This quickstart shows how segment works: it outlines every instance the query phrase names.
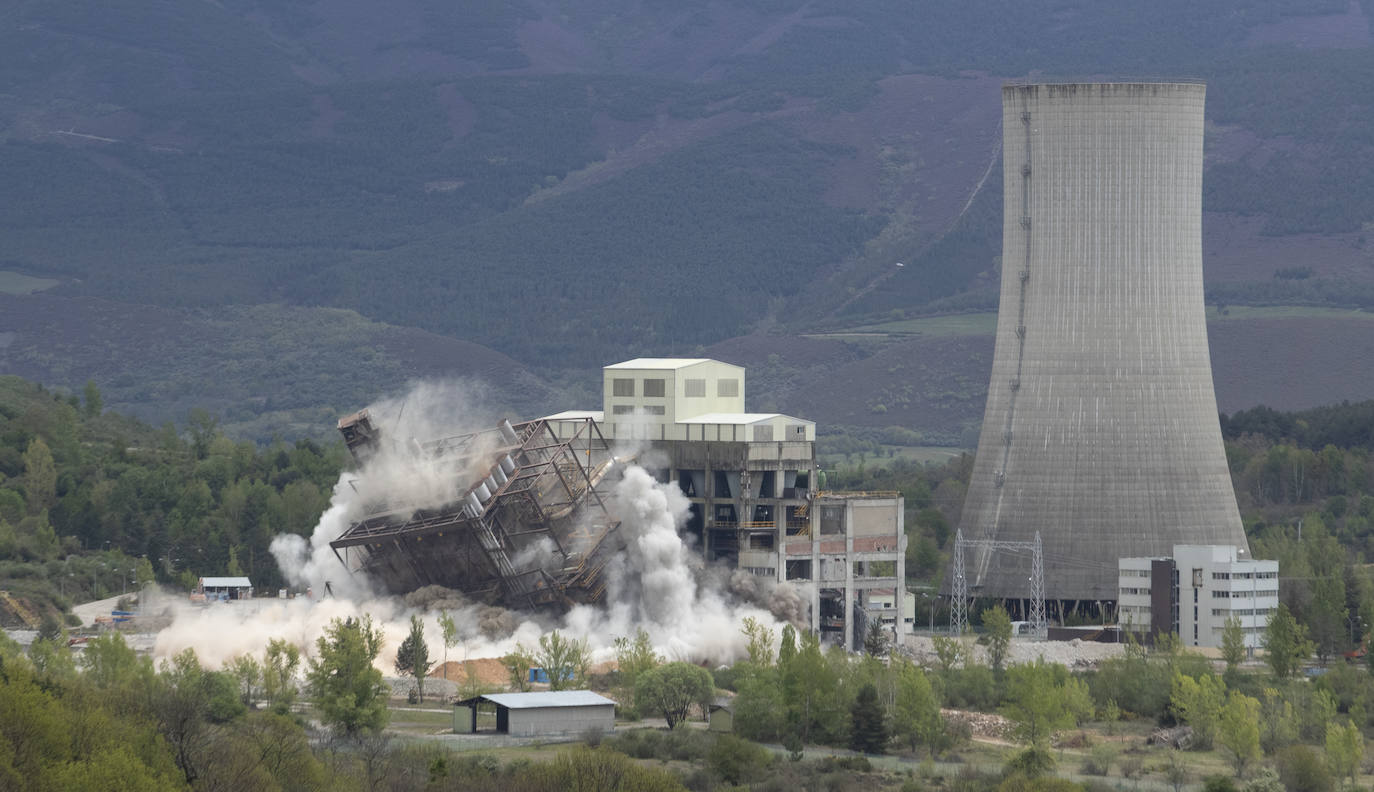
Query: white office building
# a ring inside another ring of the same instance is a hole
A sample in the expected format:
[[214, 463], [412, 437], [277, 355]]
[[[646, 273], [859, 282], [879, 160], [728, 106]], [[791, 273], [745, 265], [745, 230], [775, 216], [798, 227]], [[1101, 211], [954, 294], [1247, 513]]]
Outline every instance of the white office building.
[[1169, 558], [1121, 558], [1118, 563], [1118, 618], [1124, 628], [1137, 633], [1150, 634], [1168, 631], [1176, 633], [1184, 646], [1217, 647], [1222, 644], [1222, 633], [1229, 618], [1237, 618], [1244, 632], [1246, 647], [1262, 647], [1269, 617], [1278, 607], [1278, 561], [1244, 558], [1245, 551], [1227, 545], [1175, 545]]

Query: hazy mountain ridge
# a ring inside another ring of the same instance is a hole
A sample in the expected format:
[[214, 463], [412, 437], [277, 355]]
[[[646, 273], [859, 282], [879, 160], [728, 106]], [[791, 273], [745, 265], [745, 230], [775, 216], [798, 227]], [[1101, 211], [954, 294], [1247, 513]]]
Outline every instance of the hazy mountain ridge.
[[[1209, 282], [1224, 301], [1374, 302], [1374, 261], [1362, 235], [1374, 211], [1374, 94], [1368, 31], [1373, 3], [1266, 1], [1211, 7], [1172, 1], [1146, 9], [1000, 2], [905, 4], [734, 0], [688, 9], [664, 2], [483, 2], [455, 8], [438, 0], [409, 0], [381, 7], [348, 0], [183, 4], [154, 0], [136, 5], [19, 3], [0, 28], [0, 179], [6, 269], [62, 281], [47, 299], [86, 297], [177, 310], [270, 304], [331, 307], [484, 345], [587, 391], [588, 371], [612, 359], [642, 354], [692, 353], [753, 329], [834, 327], [942, 307], [987, 305], [1000, 253], [999, 85], [1003, 76], [1026, 73], [1197, 76], [1210, 80], [1205, 233]], [[46, 361], [25, 372], [72, 384], [109, 377], [10, 312], [0, 330], [16, 334], [7, 358]], [[204, 313], [181, 314], [182, 341], [215, 336]], [[350, 401], [335, 384], [321, 383], [319, 404]], [[337, 342], [301, 323], [302, 345]], [[218, 359], [210, 343], [173, 357]], [[558, 400], [525, 384], [530, 407]], [[182, 397], [143, 395], [172, 411]]]

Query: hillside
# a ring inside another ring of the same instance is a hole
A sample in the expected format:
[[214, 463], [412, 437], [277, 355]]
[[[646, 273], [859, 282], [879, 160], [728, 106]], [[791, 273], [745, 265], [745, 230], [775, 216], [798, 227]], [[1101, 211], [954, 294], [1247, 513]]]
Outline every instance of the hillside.
[[[976, 444], [992, 362], [996, 314], [984, 313], [898, 321], [809, 336], [755, 336], [735, 339], [707, 348], [709, 354], [749, 368], [751, 398], [762, 398], [761, 409], [776, 409], [816, 420], [823, 431], [845, 430], [864, 435], [899, 426], [921, 436], [884, 440], [894, 444], [956, 445], [972, 449]], [[1297, 410], [1346, 401], [1364, 401], [1374, 392], [1374, 313], [1314, 308], [1231, 308], [1224, 315], [1210, 311], [1208, 334], [1219, 411], [1230, 413], [1262, 404], [1280, 410]]]
[[[720, 343], [746, 350], [760, 332], [812, 333], [951, 309], [992, 309], [1000, 248], [999, 84], [1008, 77], [1062, 74], [1200, 76], [1209, 82], [1204, 248], [1211, 300], [1229, 305], [1290, 303], [1374, 307], [1374, 254], [1364, 238], [1374, 217], [1373, 2], [1261, 0], [1103, 8], [1084, 0], [1056, 3], [957, 2], [844, 4], [833, 0], [723, 0], [698, 9], [631, 0], [521, 0], [453, 6], [433, 0], [400, 0], [380, 8], [342, 0], [123, 5], [18, 1], [0, 26], [0, 282], [0, 356], [4, 369], [74, 388], [91, 378], [147, 419], [179, 418], [191, 402], [238, 412], [225, 424], [256, 438], [299, 431], [409, 376], [483, 375], [522, 412], [595, 393], [589, 369], [633, 355], [693, 353]], [[871, 402], [896, 412], [917, 397], [951, 403], [920, 420], [950, 436], [969, 411], [951, 406], [982, 386], [977, 377], [944, 371], [977, 352], [951, 339], [911, 360], [885, 347], [870, 365], [952, 381], [929, 393], [889, 388]], [[160, 387], [137, 392], [119, 378], [132, 367]], [[814, 410], [855, 422], [842, 405], [821, 403]]]

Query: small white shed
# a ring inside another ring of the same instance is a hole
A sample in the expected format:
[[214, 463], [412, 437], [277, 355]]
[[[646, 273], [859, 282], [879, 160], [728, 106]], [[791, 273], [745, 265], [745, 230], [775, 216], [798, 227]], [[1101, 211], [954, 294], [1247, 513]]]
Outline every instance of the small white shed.
[[614, 727], [614, 701], [588, 690], [520, 693], [489, 694], [458, 702], [455, 706], [454, 729], [460, 733], [475, 733], [478, 707], [485, 702], [495, 706], [496, 731], [516, 736], [547, 736], [577, 734], [594, 729], [609, 732]]
[[207, 601], [222, 600], [252, 599], [253, 587], [248, 577], [203, 577], [199, 578], [196, 594], [202, 595]]

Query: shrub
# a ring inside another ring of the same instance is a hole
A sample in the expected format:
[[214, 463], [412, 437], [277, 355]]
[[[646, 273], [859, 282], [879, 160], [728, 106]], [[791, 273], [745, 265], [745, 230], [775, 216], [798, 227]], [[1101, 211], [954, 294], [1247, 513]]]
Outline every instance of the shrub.
[[1239, 791], [1229, 776], [1211, 776], [1204, 778], [1202, 788], [1203, 792], [1239, 792]]
[[1290, 746], [1279, 753], [1276, 759], [1279, 776], [1285, 788], [1291, 792], [1330, 792], [1333, 788], [1333, 782], [1325, 761], [1309, 746], [1299, 744]]
[[726, 782], [732, 784], [739, 784], [757, 780], [765, 776], [772, 757], [768, 751], [761, 746], [730, 734], [720, 734], [716, 738], [707, 755], [707, 762], [712, 771]]
[[1032, 746], [1014, 755], [1007, 763], [1004, 770], [1007, 775], [1021, 775], [1027, 778], [1036, 778], [1052, 771], [1055, 765], [1054, 759], [1048, 750]]
[[1109, 774], [1111, 765], [1115, 762], [1117, 754], [1116, 746], [1106, 743], [1102, 743], [1092, 747], [1083, 763], [1083, 772], [1088, 775], [1105, 776]]

